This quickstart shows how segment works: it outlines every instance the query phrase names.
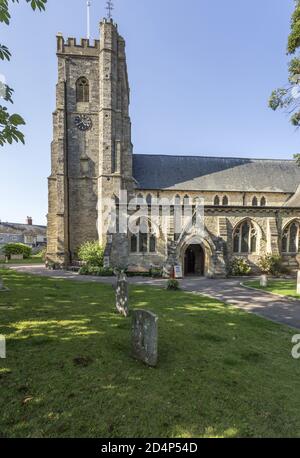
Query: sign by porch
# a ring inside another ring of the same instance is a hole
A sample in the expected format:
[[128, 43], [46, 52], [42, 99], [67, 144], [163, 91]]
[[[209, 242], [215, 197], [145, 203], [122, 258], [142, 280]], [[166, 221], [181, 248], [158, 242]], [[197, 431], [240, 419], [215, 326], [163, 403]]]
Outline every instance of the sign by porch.
[[174, 268], [174, 274], [175, 278], [183, 278], [182, 266], [180, 265], [175, 265]]

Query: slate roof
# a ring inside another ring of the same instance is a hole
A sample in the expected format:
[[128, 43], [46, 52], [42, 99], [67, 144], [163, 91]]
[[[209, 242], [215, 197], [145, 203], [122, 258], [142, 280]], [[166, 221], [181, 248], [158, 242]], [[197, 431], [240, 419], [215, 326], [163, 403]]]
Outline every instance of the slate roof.
[[46, 226], [36, 225], [32, 225], [17, 223], [4, 222], [0, 222], [0, 232], [11, 233], [12, 231], [16, 231], [19, 233], [27, 235], [46, 235]]
[[297, 166], [296, 161], [290, 160], [255, 159], [237, 158], [192, 156], [148, 155], [136, 154], [133, 157], [133, 174], [139, 189], [156, 190], [208, 191], [269, 192], [276, 192], [295, 193], [300, 183], [300, 167]]

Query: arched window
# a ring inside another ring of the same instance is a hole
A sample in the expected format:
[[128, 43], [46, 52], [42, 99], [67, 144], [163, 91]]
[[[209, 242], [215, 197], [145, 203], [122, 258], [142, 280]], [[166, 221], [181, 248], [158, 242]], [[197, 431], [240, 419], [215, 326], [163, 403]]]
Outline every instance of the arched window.
[[175, 197], [174, 202], [175, 205], [181, 205], [181, 199], [180, 195], [177, 194]]
[[184, 197], [184, 203], [185, 205], [189, 205], [190, 203], [190, 199], [189, 195], [186, 194]]
[[151, 205], [152, 203], [152, 195], [149, 193], [146, 198], [147, 205]]
[[285, 253], [298, 253], [299, 251], [299, 240], [300, 232], [299, 228], [300, 228], [299, 222], [294, 222], [292, 223], [284, 230], [282, 238], [282, 252]]
[[87, 78], [83, 77], [82, 77], [78, 79], [76, 85], [76, 98], [77, 102], [89, 102], [89, 82]]
[[258, 207], [258, 200], [256, 196], [254, 196], [252, 200], [252, 206], [256, 207], [257, 205]]
[[233, 249], [234, 253], [256, 253], [257, 251], [258, 240], [258, 236], [256, 228], [253, 223], [249, 220], [245, 220], [237, 226], [234, 232], [233, 237]]
[[260, 203], [261, 207], [265, 207], [266, 205], [266, 198], [263, 196], [261, 199]]
[[224, 196], [222, 200], [222, 205], [224, 206], [228, 206], [229, 202], [229, 200], [227, 196]]
[[220, 199], [218, 195], [216, 195], [214, 199], [214, 204], [215, 206], [219, 206], [220, 204]]
[[139, 232], [136, 234], [132, 234], [130, 240], [131, 253], [142, 253], [140, 254], [149, 253], [156, 253], [156, 247], [157, 241], [155, 232], [153, 230], [151, 223], [148, 219], [141, 219], [141, 218], [137, 220], [137, 226], [139, 226]]

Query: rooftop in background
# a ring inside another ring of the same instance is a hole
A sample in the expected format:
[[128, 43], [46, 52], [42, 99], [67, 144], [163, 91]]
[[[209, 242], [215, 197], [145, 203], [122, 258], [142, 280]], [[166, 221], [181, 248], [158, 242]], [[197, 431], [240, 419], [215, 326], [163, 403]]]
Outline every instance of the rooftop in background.
[[133, 156], [133, 174], [138, 183], [139, 189], [160, 190], [207, 191], [266, 192], [275, 192], [294, 193], [298, 188], [300, 181], [300, 168], [295, 161], [291, 160], [254, 159], [223, 157], [185, 156], [151, 155], [138, 154]]

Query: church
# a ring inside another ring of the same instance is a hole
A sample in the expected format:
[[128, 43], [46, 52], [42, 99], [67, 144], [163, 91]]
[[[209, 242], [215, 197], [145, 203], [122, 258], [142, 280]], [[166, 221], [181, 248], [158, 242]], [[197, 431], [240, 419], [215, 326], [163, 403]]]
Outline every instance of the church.
[[[56, 92], [56, 106], [53, 116], [53, 140], [51, 150], [51, 174], [48, 180], [49, 197], [47, 261], [62, 269], [77, 260], [77, 250], [84, 242], [98, 240], [105, 249], [105, 266], [110, 267], [125, 266], [133, 271], [144, 272], [154, 267], [170, 272], [174, 266], [180, 266], [184, 275], [196, 274], [213, 278], [226, 276], [231, 260], [238, 257], [246, 259], [255, 271], [260, 257], [268, 253], [281, 255], [286, 266], [293, 270], [299, 267], [300, 209], [300, 169], [294, 160], [253, 159], [222, 157], [145, 155], [134, 152], [131, 137], [131, 123], [129, 114], [130, 92], [126, 61], [125, 42], [112, 19], [104, 19], [100, 25], [100, 40], [81, 39], [80, 43], [73, 38], [65, 39], [60, 33], [57, 37], [58, 78]], [[109, 233], [106, 204], [108, 199], [114, 199], [118, 208], [120, 190], [126, 190], [129, 198], [139, 197], [150, 211], [152, 201], [166, 198], [175, 205], [171, 208], [167, 232], [159, 226], [147, 233]], [[189, 231], [178, 234], [174, 229], [174, 209], [186, 205], [193, 210], [200, 199], [204, 204], [204, 227], [201, 235]]]

